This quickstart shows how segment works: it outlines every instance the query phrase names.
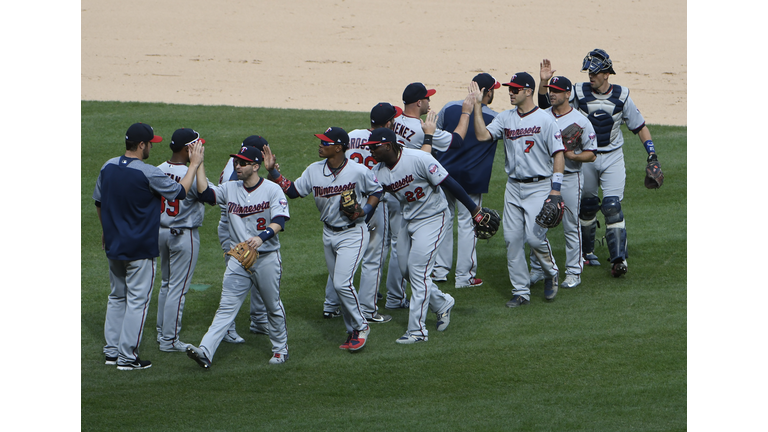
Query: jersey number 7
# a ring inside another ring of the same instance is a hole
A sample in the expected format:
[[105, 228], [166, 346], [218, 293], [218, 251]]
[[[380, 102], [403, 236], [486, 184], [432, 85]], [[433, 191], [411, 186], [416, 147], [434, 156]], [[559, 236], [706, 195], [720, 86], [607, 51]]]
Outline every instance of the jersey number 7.
[[535, 143], [536, 142], [532, 140], [528, 140], [524, 142], [527, 146], [524, 152], [526, 153], [530, 153], [532, 147], [533, 147]]

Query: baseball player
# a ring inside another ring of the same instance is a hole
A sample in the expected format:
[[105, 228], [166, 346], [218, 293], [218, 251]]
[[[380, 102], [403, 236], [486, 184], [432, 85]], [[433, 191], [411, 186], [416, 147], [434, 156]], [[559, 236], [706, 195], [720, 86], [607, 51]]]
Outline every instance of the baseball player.
[[393, 127], [394, 132], [398, 135], [398, 139], [408, 148], [421, 149], [429, 153], [433, 150], [446, 151], [450, 146], [455, 148], [461, 146], [469, 124], [469, 119], [461, 118], [453, 133], [438, 129], [428, 136], [423, 130], [423, 122], [420, 117], [430, 112], [430, 99], [437, 91], [433, 89], [427, 90], [423, 83], [417, 82], [408, 85], [405, 89], [402, 96], [404, 106], [403, 115], [396, 118]]
[[[568, 78], [561, 76], [554, 76], [550, 81], [548, 85], [542, 80], [542, 87], [548, 89], [549, 102], [553, 105], [545, 110], [553, 115], [561, 131], [574, 123], [583, 129], [581, 137], [581, 148], [564, 152], [564, 173], [561, 193], [566, 207], [574, 211], [564, 211], [562, 223], [565, 237], [566, 261], [565, 278], [561, 285], [564, 288], [574, 288], [582, 282], [580, 277], [583, 267], [581, 232], [577, 211], [581, 201], [581, 193], [583, 186], [582, 164], [592, 162], [596, 159], [595, 152], [597, 148], [595, 131], [587, 118], [569, 105], [568, 101], [571, 95], [572, 85]], [[531, 254], [530, 258], [531, 264], [530, 284], [532, 285], [545, 278], [535, 254]]]
[[[428, 341], [428, 331], [425, 325], [425, 319], [428, 308], [437, 314], [437, 331], [443, 331], [448, 327], [455, 300], [451, 295], [441, 292], [431, 277], [438, 247], [447, 234], [449, 228], [446, 223], [448, 211], [443, 189], [447, 189], [472, 211], [473, 216], [481, 214], [481, 208], [473, 202], [456, 181], [449, 177], [448, 173], [429, 153], [402, 147], [398, 142], [398, 137], [391, 129], [379, 128], [373, 131], [366, 145], [379, 163], [373, 170], [385, 191], [395, 196], [401, 205], [403, 220], [397, 245], [401, 273], [409, 279], [411, 286], [410, 312], [407, 332], [395, 342], [402, 344], [412, 344]], [[424, 131], [429, 134], [435, 130], [436, 114], [429, 113]]]
[[[610, 74], [615, 74], [609, 54], [601, 49], [594, 49], [584, 58], [581, 71], [589, 73], [589, 82], [575, 83], [569, 104], [586, 116], [592, 124], [597, 137], [596, 161], [583, 167], [584, 186], [579, 215], [582, 229], [584, 260], [589, 265], [600, 265], [594, 250], [598, 210], [604, 214], [606, 227], [605, 237], [609, 250], [612, 276], [618, 277], [627, 273], [627, 239], [625, 222], [621, 204], [624, 194], [626, 176], [622, 146], [624, 141], [620, 126], [623, 122], [642, 142], [648, 154], [648, 162], [658, 161], [651, 135], [642, 116], [629, 95], [629, 89], [608, 82]], [[548, 80], [554, 73], [549, 60], [544, 59], [541, 65], [541, 77]], [[539, 106], [549, 107], [546, 95], [539, 92]], [[598, 194], [598, 188], [602, 189], [603, 199], [601, 204]]]
[[[102, 166], [94, 190], [93, 197], [102, 229], [102, 246], [106, 253], [109, 263], [111, 291], [108, 300], [104, 331], [106, 343], [103, 350], [106, 365], [117, 365], [118, 370], [139, 370], [151, 367], [151, 361], [139, 359], [139, 348], [143, 333], [147, 309], [150, 303], [156, 268], [156, 259], [159, 255], [159, 241], [161, 198], [182, 201], [193, 186], [196, 170], [203, 160], [203, 146], [196, 143], [190, 146], [190, 169], [178, 183], [154, 166], [148, 165], [142, 161], [148, 158], [153, 144], [163, 141], [148, 124], [136, 123], [129, 127], [125, 135], [126, 152], [123, 156], [112, 158]], [[202, 179], [198, 177], [197, 185], [199, 190]]]
[[[366, 218], [369, 231], [369, 238], [361, 264], [362, 268], [358, 295], [361, 306], [368, 322], [386, 323], [393, 318], [389, 315], [379, 314], [376, 302], [378, 298], [378, 290], [389, 244], [385, 241], [388, 235], [388, 218], [386, 202], [386, 196], [382, 196], [376, 211], [371, 215], [370, 219]], [[357, 129], [349, 132], [350, 145], [345, 154], [347, 159], [362, 164], [370, 169], [377, 163], [365, 145], [373, 129], [380, 127], [391, 127], [395, 118], [402, 114], [402, 110], [387, 103], [382, 102], [373, 107], [370, 114], [371, 128], [365, 129]], [[324, 317], [331, 317], [335, 316], [331, 311], [338, 311], [339, 303], [330, 275], [326, 287], [326, 298], [324, 306]], [[388, 299], [396, 300], [398, 307], [405, 299], [404, 284], [399, 281], [394, 286], [398, 288]], [[395, 255], [395, 259], [390, 261], [390, 270], [397, 269], [393, 279], [403, 279], [398, 267]]]
[[[165, 197], [161, 198], [161, 207], [159, 240], [162, 280], [158, 298], [157, 325], [157, 339], [161, 352], [185, 352], [187, 344], [180, 341], [179, 336], [186, 295], [189, 289], [199, 254], [200, 241], [198, 229], [202, 225], [205, 210], [203, 204], [198, 198], [197, 188], [192, 188], [183, 200], [169, 200]], [[198, 142], [203, 145], [206, 141], [201, 138], [199, 133], [189, 128], [175, 130], [170, 145], [172, 155], [171, 159], [158, 165], [159, 169], [172, 179], [177, 182], [186, 176], [188, 170], [189, 154], [189, 146]]]
[[369, 233], [366, 225], [361, 217], [351, 221], [340, 209], [340, 196], [343, 191], [353, 189], [358, 197], [368, 196], [362, 216], [372, 214], [377, 206], [382, 191], [371, 170], [358, 163], [350, 163], [344, 155], [349, 145], [349, 135], [340, 127], [331, 127], [321, 134], [314, 134], [320, 141], [318, 150], [320, 158], [324, 160], [310, 164], [295, 182], [285, 179], [275, 168], [276, 158], [269, 146], [264, 146], [265, 166], [270, 171], [270, 179], [280, 185], [289, 198], [305, 197], [311, 194], [320, 213], [320, 219], [324, 223], [323, 238], [326, 262], [341, 308], [342, 314], [348, 335], [347, 340], [338, 348], [346, 350], [356, 351], [364, 347], [370, 332], [370, 328], [361, 307], [359, 299], [353, 283], [354, 274], [362, 258]]
[[525, 72], [515, 73], [509, 83], [501, 84], [509, 87], [510, 102], [515, 108], [500, 113], [489, 125], [485, 125], [481, 109], [482, 93], [474, 80], [470, 84], [470, 93], [475, 97], [474, 120], [475, 133], [478, 140], [504, 139], [505, 149], [505, 170], [509, 177], [506, 185], [503, 224], [504, 236], [507, 248], [507, 264], [513, 295], [506, 307], [516, 307], [530, 303], [530, 281], [524, 250], [526, 241], [537, 258], [545, 275], [545, 296], [548, 301], [554, 299], [558, 289], [558, 270], [546, 234], [547, 230], [536, 224], [535, 219], [548, 197], [559, 195], [563, 179], [565, 149], [562, 142], [560, 130], [552, 115], [538, 108], [533, 102], [535, 82], [532, 76]]
[[[450, 148], [445, 152], [438, 152], [436, 158], [450, 174], [464, 189], [473, 201], [482, 205], [482, 194], [487, 193], [490, 180], [497, 142], [477, 142], [474, 132], [474, 125], [470, 122], [461, 148]], [[453, 227], [455, 217], [458, 223], [457, 255], [455, 273], [455, 288], [478, 287], [484, 282], [477, 276], [477, 261], [476, 250], [477, 240], [471, 215], [464, 207], [460, 205], [450, 192], [445, 192], [449, 210], [448, 226]], [[455, 130], [461, 120], [468, 120], [474, 107], [473, 101], [465, 108], [466, 99], [447, 103], [438, 113], [437, 128], [449, 131]], [[453, 261], [453, 236], [451, 229], [439, 248], [434, 270], [433, 280], [438, 282], [447, 280]], [[495, 90], [502, 86], [491, 74], [481, 73], [472, 78], [484, 91], [482, 105], [484, 121], [488, 125], [498, 114], [487, 106], [493, 101]]]
[[[267, 322], [267, 315], [266, 308], [258, 290], [254, 286], [251, 291], [250, 296], [250, 329], [251, 333], [268, 335]], [[228, 223], [227, 208], [225, 205], [220, 205], [221, 213], [218, 229], [218, 238], [225, 255], [225, 269], [230, 257], [226, 253], [235, 245], [230, 242]], [[224, 169], [220, 175], [219, 182], [219, 186], [228, 181], [236, 181], [237, 177], [234, 167], [234, 162], [235, 158], [230, 157]], [[261, 151], [264, 145], [268, 145], [267, 141], [263, 137], [256, 135], [251, 135], [242, 142], [240, 146], [256, 147]], [[234, 320], [223, 340], [230, 343], [243, 343], [246, 341], [242, 337], [237, 334]]]
[[[283, 364], [288, 358], [287, 330], [284, 307], [280, 297], [280, 285], [282, 270], [279, 239], [277, 235], [285, 227], [285, 223], [290, 217], [287, 200], [281, 189], [274, 184], [260, 177], [258, 171], [263, 161], [262, 151], [258, 148], [245, 146], [238, 153], [230, 156], [235, 158], [238, 181], [225, 182], [220, 186], [212, 186], [201, 193], [201, 199], [227, 206], [230, 239], [233, 244], [246, 242], [260, 253], [257, 260], [250, 268], [244, 268], [238, 260], [229, 259], [223, 279], [220, 304], [212, 323], [198, 347], [189, 344], [186, 354], [204, 368], [210, 368], [216, 351], [245, 299], [254, 286], [259, 290], [268, 314], [268, 332], [272, 347], [271, 364]], [[198, 171], [198, 176], [205, 174], [202, 166]]]

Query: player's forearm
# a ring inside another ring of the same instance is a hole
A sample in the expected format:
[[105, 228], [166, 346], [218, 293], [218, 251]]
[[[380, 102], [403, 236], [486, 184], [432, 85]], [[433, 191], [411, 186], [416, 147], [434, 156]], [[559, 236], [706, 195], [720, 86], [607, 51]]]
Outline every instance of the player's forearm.
[[655, 154], [655, 148], [653, 143], [651, 134], [647, 126], [643, 126], [643, 127], [637, 134], [640, 140], [644, 145], [648, 154]]
[[560, 189], [563, 180], [564, 166], [564, 156], [562, 151], [558, 151], [553, 157], [553, 166], [552, 187], [550, 195], [561, 195]]
[[491, 140], [492, 136], [486, 127], [482, 113], [482, 104], [475, 104], [473, 119], [474, 123], [475, 135], [478, 141], [482, 142]]
[[452, 133], [457, 134], [463, 139], [465, 138], [472, 113], [462, 112], [460, 115], [460, 119], [456, 127]]
[[200, 194], [204, 192], [208, 187], [208, 182], [206, 177], [203, 163], [201, 163], [198, 168], [196, 174], [197, 192]]

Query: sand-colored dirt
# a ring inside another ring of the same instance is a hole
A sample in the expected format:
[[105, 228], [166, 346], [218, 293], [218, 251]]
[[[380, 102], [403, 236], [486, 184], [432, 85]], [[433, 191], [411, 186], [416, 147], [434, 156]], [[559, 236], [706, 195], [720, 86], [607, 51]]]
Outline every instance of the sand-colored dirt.
[[[380, 100], [402, 105], [401, 92], [409, 82], [419, 81], [438, 92], [431, 100], [434, 110], [451, 100], [464, 98], [468, 81], [481, 70], [506, 83], [515, 72], [527, 71], [537, 78], [541, 59], [549, 58], [557, 72], [576, 82], [588, 78], [580, 70], [582, 59], [592, 48], [604, 48], [611, 56], [617, 73], [610, 81], [630, 88], [632, 97], [649, 124], [687, 125], [687, 58], [686, 3], [680, 0], [628, 0], [472, 1], [438, 0], [373, 2], [360, 0], [210, 1], [195, 0], [135, 1], [128, 2], [83, 0], [81, 4], [82, 30], [81, 99], [86, 100], [113, 100], [194, 104], [367, 111]], [[491, 105], [497, 112], [511, 108], [505, 94]]]

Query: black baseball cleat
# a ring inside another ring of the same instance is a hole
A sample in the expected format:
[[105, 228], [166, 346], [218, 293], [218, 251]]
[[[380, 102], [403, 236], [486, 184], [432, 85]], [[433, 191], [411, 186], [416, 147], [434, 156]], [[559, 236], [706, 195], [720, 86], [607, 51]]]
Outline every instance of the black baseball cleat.
[[627, 273], [628, 269], [627, 264], [625, 260], [614, 262], [611, 271], [613, 277], [617, 278]]
[[117, 356], [113, 357], [109, 356], [105, 356], [105, 364], [108, 365], [116, 365], [117, 363], [118, 358]]
[[332, 312], [324, 311], [323, 314], [323, 318], [325, 319], [329, 319], [339, 317], [341, 316], [341, 313], [339, 309], [336, 309], [336, 310]]
[[117, 364], [117, 369], [125, 371], [132, 370], [137, 370], [146, 369], [151, 367], [151, 362], [147, 360], [141, 360], [137, 357], [133, 363], [125, 365]]
[[601, 265], [599, 261], [598, 262], [598, 257], [593, 253], [588, 253], [583, 255], [584, 263], [584, 265], [591, 266], [599, 266]]
[[192, 359], [196, 361], [200, 366], [206, 369], [210, 368], [211, 362], [200, 348], [196, 347], [193, 345], [188, 345], [187, 350], [187, 356]]

